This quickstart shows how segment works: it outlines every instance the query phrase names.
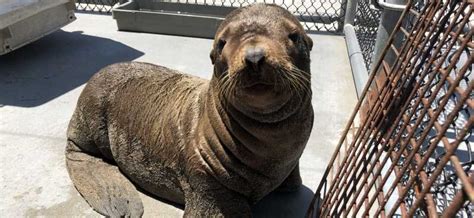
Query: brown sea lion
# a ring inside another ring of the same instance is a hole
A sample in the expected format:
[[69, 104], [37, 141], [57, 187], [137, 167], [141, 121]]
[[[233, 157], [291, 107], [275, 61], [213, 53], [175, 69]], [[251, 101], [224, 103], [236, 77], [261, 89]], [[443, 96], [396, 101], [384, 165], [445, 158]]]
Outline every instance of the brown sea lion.
[[313, 112], [311, 104], [310, 61], [311, 40], [295, 17], [283, 8], [273, 5], [256, 4], [236, 10], [227, 16], [217, 31], [211, 55], [214, 73], [210, 81], [188, 75], [156, 65], [135, 62], [114, 64], [103, 69], [92, 77], [82, 92], [68, 129], [66, 155], [67, 168], [74, 185], [91, 207], [101, 214], [109, 216], [142, 216], [143, 207], [135, 186], [157, 196], [186, 206], [184, 215], [188, 217], [213, 216], [251, 216], [250, 206], [275, 189], [292, 190], [301, 184], [298, 162], [310, 134], [313, 121]]

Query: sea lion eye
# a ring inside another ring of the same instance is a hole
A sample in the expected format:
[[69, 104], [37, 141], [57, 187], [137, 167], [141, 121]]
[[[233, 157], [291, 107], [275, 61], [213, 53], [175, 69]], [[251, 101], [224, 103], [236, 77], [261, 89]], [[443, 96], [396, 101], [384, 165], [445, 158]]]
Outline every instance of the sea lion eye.
[[299, 34], [297, 33], [290, 33], [288, 36], [289, 39], [294, 43], [296, 43], [297, 42], [299, 38]]
[[220, 53], [223, 49], [226, 43], [226, 41], [221, 39], [219, 39], [217, 43], [217, 48], [219, 52]]

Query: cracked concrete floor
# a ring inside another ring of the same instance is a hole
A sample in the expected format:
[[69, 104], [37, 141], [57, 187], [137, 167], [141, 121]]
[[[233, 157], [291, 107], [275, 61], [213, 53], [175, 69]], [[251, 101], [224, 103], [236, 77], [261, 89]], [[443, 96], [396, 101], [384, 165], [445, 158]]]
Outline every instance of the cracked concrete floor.
[[[84, 14], [77, 14], [78, 20], [56, 32], [0, 58], [0, 216], [5, 217], [42, 216], [69, 217], [73, 216], [94, 217], [100, 216], [92, 210], [74, 189], [65, 169], [64, 154], [66, 128], [80, 93], [88, 79], [103, 66], [121, 61], [143, 61], [162, 65], [209, 79], [212, 69], [209, 57], [212, 40], [195, 38], [128, 32], [118, 32], [112, 16]], [[312, 135], [300, 163], [304, 186], [298, 192], [289, 194], [271, 194], [254, 207], [254, 214], [258, 217], [302, 217], [320, 180], [346, 122], [356, 102], [356, 96], [343, 36], [320, 35], [311, 34], [314, 44], [312, 55], [312, 74], [313, 102], [315, 113], [315, 121]], [[145, 210], [145, 217], [180, 217], [183, 213], [182, 209], [143, 195]]]

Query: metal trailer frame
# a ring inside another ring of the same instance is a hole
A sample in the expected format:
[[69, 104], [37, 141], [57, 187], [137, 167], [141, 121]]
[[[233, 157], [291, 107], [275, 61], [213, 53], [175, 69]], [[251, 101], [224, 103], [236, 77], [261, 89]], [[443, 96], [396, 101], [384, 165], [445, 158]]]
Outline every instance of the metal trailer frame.
[[[14, 3], [8, 7], [0, 10], [0, 55], [2, 55], [12, 51], [40, 38], [61, 28], [76, 19], [74, 12], [75, 7], [74, 0], [47, 0], [45, 1], [38, 1], [27, 4], [23, 4], [20, 2]], [[7, 4], [10, 2], [5, 2], [1, 4]]]

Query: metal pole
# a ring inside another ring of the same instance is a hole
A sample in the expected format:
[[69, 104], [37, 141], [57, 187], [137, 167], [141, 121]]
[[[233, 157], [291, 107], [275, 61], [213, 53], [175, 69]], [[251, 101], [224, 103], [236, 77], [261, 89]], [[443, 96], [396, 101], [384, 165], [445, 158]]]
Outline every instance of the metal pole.
[[353, 77], [357, 95], [359, 98], [364, 88], [368, 78], [368, 74], [367, 70], [360, 47], [355, 31], [354, 26], [353, 27], [356, 14], [357, 6], [357, 0], [347, 0], [346, 12], [345, 16], [344, 25], [344, 31], [347, 50], [352, 70]]
[[344, 26], [344, 30], [348, 54], [352, 70], [354, 80], [354, 84], [356, 88], [357, 96], [360, 97], [362, 93], [366, 83], [368, 79], [368, 73], [360, 47], [353, 25], [348, 24]]
[[357, 4], [357, 0], [347, 0], [346, 12], [345, 16], [344, 25], [350, 24], [353, 25], [354, 23], [356, 12]]
[[[383, 9], [377, 34], [374, 52], [371, 63], [377, 63], [383, 50], [386, 47], [388, 38], [392, 32], [403, 10], [406, 6], [406, 0], [378, 0], [378, 6]], [[395, 59], [394, 53], [389, 52], [385, 57], [386, 62], [392, 64]], [[400, 45], [402, 38], [394, 38], [394, 44], [397, 48]]]

